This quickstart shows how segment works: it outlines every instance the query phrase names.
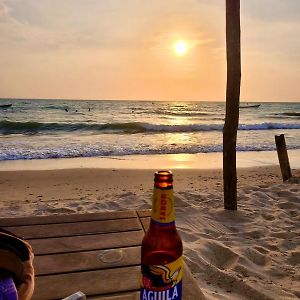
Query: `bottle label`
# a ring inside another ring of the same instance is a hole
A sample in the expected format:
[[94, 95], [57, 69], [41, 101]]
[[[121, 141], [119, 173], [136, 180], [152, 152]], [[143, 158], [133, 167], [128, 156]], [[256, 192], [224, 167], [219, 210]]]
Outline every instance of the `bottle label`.
[[165, 265], [146, 265], [142, 264], [142, 279], [140, 296], [140, 300], [158, 300], [162, 299], [167, 300], [182, 300], [182, 283], [183, 265], [183, 261], [182, 256], [173, 262]]
[[174, 189], [159, 189], [154, 187], [153, 197], [152, 202], [152, 213], [151, 218], [155, 221], [161, 223], [171, 223], [175, 221], [174, 203], [173, 190]]

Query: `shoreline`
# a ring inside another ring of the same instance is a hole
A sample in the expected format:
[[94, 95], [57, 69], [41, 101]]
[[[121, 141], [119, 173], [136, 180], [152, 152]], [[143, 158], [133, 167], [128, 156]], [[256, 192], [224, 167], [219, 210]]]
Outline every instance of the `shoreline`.
[[[198, 169], [196, 170], [222, 169], [222, 153], [216, 153], [179, 154], [134, 155], [119, 156], [103, 157], [91, 157], [69, 158], [45, 159], [21, 160], [0, 161], [0, 171], [6, 171], [37, 170], [49, 170], [72, 169], [90, 168], [103, 169], [137, 169], [141, 170], [172, 169]], [[250, 152], [237, 152], [237, 168], [246, 168], [279, 165], [278, 159], [276, 151], [252, 151]], [[300, 150], [288, 150], [291, 169], [300, 169]]]

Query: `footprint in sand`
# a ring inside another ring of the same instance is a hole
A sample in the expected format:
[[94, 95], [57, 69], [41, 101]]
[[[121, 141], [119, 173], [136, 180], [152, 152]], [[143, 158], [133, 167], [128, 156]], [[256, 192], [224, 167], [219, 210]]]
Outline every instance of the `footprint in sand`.
[[288, 211], [289, 215], [292, 217], [298, 217], [299, 215], [299, 211], [297, 210], [292, 210]]
[[263, 247], [259, 246], [254, 246], [254, 249], [259, 252], [265, 255], [265, 254], [269, 253], [269, 250]]
[[251, 230], [249, 231], [244, 233], [244, 236], [247, 237], [254, 239], [258, 239], [262, 237], [263, 236], [265, 235], [259, 230]]
[[251, 248], [252, 247], [248, 248], [243, 251], [246, 258], [256, 265], [263, 266], [269, 265], [271, 263], [271, 259], [266, 254], [260, 253], [262, 252], [257, 250], [259, 249]]
[[182, 197], [174, 196], [174, 199], [175, 207], [186, 207], [190, 205], [186, 202], [188, 201], [183, 200]]
[[282, 202], [278, 204], [278, 207], [282, 209], [295, 209], [299, 208], [299, 205], [297, 203], [291, 202]]
[[285, 240], [295, 238], [299, 236], [299, 233], [294, 231], [280, 231], [278, 232], [272, 232], [270, 235], [270, 236]]
[[267, 213], [262, 213], [261, 215], [265, 220], [272, 221], [275, 219], [275, 216], [271, 214]]
[[287, 261], [290, 265], [297, 266], [295, 265], [300, 265], [300, 251], [294, 251], [289, 253], [289, 258], [288, 256]]
[[204, 259], [212, 264], [218, 268], [224, 270], [230, 269], [234, 267], [240, 256], [229, 248], [222, 244], [211, 240], [204, 243], [203, 247], [201, 250], [201, 255]]
[[188, 241], [190, 244], [190, 242], [194, 242], [198, 240], [198, 238], [194, 233], [193, 231], [188, 228], [178, 228], [180, 233], [181, 238], [185, 241]]

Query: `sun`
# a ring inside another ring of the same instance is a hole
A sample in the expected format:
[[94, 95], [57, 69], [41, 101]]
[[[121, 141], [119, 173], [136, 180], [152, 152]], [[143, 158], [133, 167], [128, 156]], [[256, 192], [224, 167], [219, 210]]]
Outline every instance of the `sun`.
[[174, 48], [175, 52], [178, 56], [182, 56], [186, 54], [188, 50], [188, 46], [186, 41], [182, 40], [177, 40], [174, 45]]

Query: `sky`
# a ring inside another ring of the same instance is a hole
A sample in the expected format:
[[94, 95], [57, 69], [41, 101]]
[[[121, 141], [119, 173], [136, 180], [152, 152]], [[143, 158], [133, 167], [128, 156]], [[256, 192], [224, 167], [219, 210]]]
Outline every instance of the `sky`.
[[[225, 0], [77, 0], [0, 0], [0, 98], [110, 99], [147, 100], [176, 100], [225, 101], [226, 88]], [[241, 23], [242, 67], [241, 101], [300, 101], [300, 0], [241, 0]], [[179, 56], [174, 49], [174, 44], [179, 40], [184, 41], [187, 50], [185, 54]]]

